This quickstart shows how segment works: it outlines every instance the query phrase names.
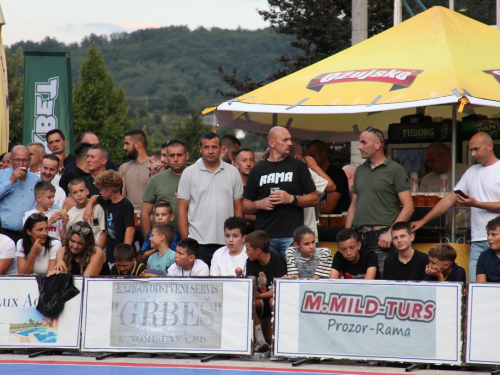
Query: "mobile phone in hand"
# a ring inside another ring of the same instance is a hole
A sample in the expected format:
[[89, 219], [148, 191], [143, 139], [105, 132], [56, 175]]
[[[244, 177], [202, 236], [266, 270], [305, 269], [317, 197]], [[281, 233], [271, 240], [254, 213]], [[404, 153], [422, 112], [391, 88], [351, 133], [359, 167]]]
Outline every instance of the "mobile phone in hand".
[[458, 195], [459, 195], [464, 198], [467, 199], [467, 196], [460, 190], [454, 190], [454, 192]]

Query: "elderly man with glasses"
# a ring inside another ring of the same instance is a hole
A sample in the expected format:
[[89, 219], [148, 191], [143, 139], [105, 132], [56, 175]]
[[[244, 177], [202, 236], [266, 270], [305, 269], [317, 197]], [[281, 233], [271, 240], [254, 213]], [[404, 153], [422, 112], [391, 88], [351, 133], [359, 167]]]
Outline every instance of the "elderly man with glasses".
[[12, 151], [12, 163], [11, 167], [0, 171], [0, 209], [1, 233], [8, 236], [15, 242], [20, 238], [23, 227], [23, 217], [24, 213], [33, 209], [36, 202], [34, 192], [34, 186], [39, 181], [39, 177], [35, 174], [28, 171], [30, 160], [30, 151], [26, 146], [20, 145], [14, 147]]
[[454, 186], [459, 181], [469, 166], [463, 164], [457, 163], [456, 168], [455, 180], [453, 184], [451, 180], [452, 161], [450, 151], [444, 143], [440, 142], [434, 142], [427, 146], [425, 164], [432, 170], [424, 176], [422, 178], [419, 189], [422, 192], [440, 192], [440, 174], [447, 174], [448, 178], [448, 186]]
[[378, 256], [380, 272], [383, 276], [383, 262], [389, 253], [392, 241], [391, 228], [394, 223], [401, 221], [408, 221], [413, 213], [414, 209], [410, 189], [410, 182], [406, 170], [399, 164], [393, 161], [390, 157], [385, 155], [384, 148], [385, 141], [383, 133], [377, 129], [370, 127], [360, 134], [359, 145], [361, 156], [366, 162], [357, 167], [352, 188], [353, 194], [346, 221], [346, 228], [353, 228], [357, 232], [362, 244], [362, 249], [372, 250], [376, 252]]

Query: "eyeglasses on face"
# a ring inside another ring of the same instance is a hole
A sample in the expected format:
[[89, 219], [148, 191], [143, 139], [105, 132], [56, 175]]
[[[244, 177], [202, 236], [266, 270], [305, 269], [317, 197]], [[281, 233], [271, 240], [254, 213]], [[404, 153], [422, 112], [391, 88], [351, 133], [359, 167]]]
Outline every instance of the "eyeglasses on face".
[[22, 159], [16, 158], [11, 160], [16, 163], [21, 163], [25, 164], [30, 162], [30, 159]]
[[88, 235], [91, 231], [91, 229], [87, 227], [83, 227], [77, 224], [73, 224], [71, 228], [73, 232], [78, 233], [76, 234], [80, 233], [84, 235]]

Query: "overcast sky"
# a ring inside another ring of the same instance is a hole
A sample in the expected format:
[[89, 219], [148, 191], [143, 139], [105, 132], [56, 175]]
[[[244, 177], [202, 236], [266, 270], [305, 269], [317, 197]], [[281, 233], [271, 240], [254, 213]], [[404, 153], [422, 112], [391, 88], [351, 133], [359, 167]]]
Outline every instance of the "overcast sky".
[[120, 32], [130, 32], [145, 28], [155, 28], [176, 25], [185, 25], [192, 29], [202, 26], [207, 28], [216, 27], [227, 29], [241, 28], [254, 30], [268, 26], [259, 15], [256, 9], [268, 9], [267, 0], [84, 0], [0, 0], [1, 6], [6, 23], [2, 30], [2, 37], [5, 45], [9, 45], [18, 41], [25, 40], [39, 41], [48, 36], [64, 42], [80, 42], [84, 37], [93, 33], [99, 35]]

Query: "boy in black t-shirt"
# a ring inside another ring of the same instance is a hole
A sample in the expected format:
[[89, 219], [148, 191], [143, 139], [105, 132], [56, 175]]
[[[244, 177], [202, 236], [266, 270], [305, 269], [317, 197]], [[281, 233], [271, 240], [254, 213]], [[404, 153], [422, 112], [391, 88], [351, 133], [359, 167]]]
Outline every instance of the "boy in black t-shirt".
[[145, 269], [144, 264], [137, 262], [136, 257], [136, 251], [131, 245], [127, 244], [119, 244], [115, 249], [113, 253], [115, 264], [111, 270], [111, 275], [118, 275], [137, 276], [141, 274]]
[[90, 198], [84, 213], [84, 220], [88, 219], [92, 214], [92, 208], [97, 202], [102, 206], [105, 212], [106, 230], [107, 237], [106, 244], [106, 254], [108, 263], [114, 263], [113, 252], [117, 245], [123, 243], [132, 245], [135, 234], [134, 208], [130, 201], [122, 196], [120, 192], [122, 181], [120, 174], [113, 170], [107, 170], [96, 177], [94, 183], [100, 190], [100, 196], [95, 195]]
[[390, 255], [385, 259], [384, 266], [384, 279], [389, 280], [414, 281], [420, 281], [424, 279], [425, 271], [426, 267], [429, 262], [428, 255], [412, 248], [412, 243], [414, 239], [415, 235], [412, 231], [409, 223], [405, 222], [397, 222], [391, 227], [392, 242], [398, 252]]
[[338, 232], [336, 238], [339, 250], [334, 256], [330, 273], [330, 279], [339, 279], [341, 271], [346, 279], [379, 279], [378, 258], [375, 252], [367, 250], [361, 250], [361, 244], [355, 231], [349, 228], [345, 228]]
[[431, 248], [428, 253], [429, 259], [429, 263], [425, 270], [424, 280], [429, 281], [455, 281], [466, 282], [466, 274], [464, 268], [455, 263], [455, 260], [457, 256], [457, 252], [450, 244], [442, 243]]
[[246, 276], [254, 276], [257, 278], [256, 305], [256, 310], [257, 314], [254, 315], [254, 320], [256, 344], [255, 352], [268, 352], [267, 344], [261, 329], [260, 318], [270, 317], [273, 305], [273, 282], [274, 278], [280, 278], [287, 274], [287, 270], [286, 263], [282, 256], [275, 252], [269, 252], [270, 239], [266, 232], [258, 230], [247, 235], [245, 240], [246, 252], [248, 257], [246, 267]]

